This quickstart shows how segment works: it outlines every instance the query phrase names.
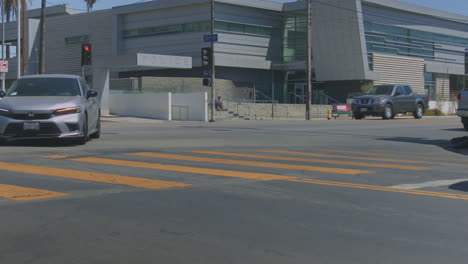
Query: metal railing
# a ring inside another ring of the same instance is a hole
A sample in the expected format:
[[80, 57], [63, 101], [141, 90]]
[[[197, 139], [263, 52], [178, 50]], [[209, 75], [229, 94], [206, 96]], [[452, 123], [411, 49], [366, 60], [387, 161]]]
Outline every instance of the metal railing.
[[296, 94], [297, 93], [292, 92], [289, 92], [288, 97], [288, 102], [291, 103], [291, 96], [292, 94], [294, 99], [297, 99], [293, 102], [297, 104], [298, 104], [297, 101], [295, 101], [298, 99], [302, 100], [298, 103], [301, 104], [305, 103], [305, 96], [301, 96]]
[[334, 102], [338, 104], [342, 104], [343, 103], [330, 96], [322, 92], [319, 92], [320, 95], [324, 96], [330, 100], [330, 99]]

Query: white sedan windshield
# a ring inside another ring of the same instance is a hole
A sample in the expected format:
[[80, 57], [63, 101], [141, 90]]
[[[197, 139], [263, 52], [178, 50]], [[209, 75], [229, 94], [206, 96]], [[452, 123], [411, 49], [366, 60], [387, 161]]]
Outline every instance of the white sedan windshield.
[[79, 86], [77, 80], [69, 78], [27, 78], [25, 79], [21, 79], [15, 82], [12, 86], [8, 92], [7, 96], [15, 97], [18, 96], [80, 96], [81, 94]]

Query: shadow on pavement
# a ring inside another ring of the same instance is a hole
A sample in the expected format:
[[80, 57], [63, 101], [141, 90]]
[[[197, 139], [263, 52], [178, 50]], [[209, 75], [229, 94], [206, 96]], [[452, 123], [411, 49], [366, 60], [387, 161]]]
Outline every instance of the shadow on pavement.
[[379, 138], [379, 140], [392, 141], [412, 143], [437, 146], [449, 151], [459, 154], [468, 155], [468, 137], [455, 138], [450, 140], [433, 140], [422, 138], [400, 137], [390, 137], [388, 138]]
[[465, 131], [465, 129], [463, 128], [448, 128], [446, 129], [442, 129], [440, 130], [449, 131]]
[[73, 140], [67, 139], [29, 139], [27, 140], [10, 140], [6, 142], [5, 142], [0, 146], [7, 146], [26, 147], [70, 147], [81, 146], [77, 144]]
[[462, 182], [456, 183], [449, 186], [449, 189], [453, 189], [454, 190], [468, 192], [468, 181], [464, 181]]

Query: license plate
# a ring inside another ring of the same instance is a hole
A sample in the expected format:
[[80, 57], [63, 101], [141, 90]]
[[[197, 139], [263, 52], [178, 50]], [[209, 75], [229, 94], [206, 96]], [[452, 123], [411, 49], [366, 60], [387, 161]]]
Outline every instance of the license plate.
[[367, 112], [368, 110], [368, 108], [361, 108], [360, 111], [363, 112]]
[[40, 128], [39, 123], [35, 122], [28, 122], [23, 124], [23, 129], [26, 130], [40, 130]]

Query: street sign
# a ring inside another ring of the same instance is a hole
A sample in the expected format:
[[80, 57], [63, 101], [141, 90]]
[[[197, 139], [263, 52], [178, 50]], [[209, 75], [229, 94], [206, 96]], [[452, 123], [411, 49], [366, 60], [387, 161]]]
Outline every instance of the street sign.
[[217, 42], [218, 40], [218, 34], [205, 34], [204, 37], [204, 42]]
[[0, 61], [0, 72], [8, 72], [8, 61]]

